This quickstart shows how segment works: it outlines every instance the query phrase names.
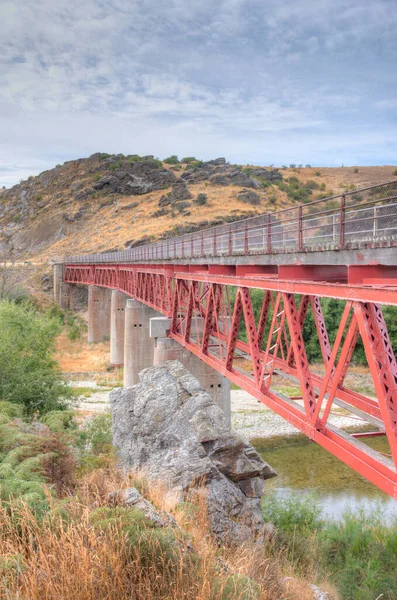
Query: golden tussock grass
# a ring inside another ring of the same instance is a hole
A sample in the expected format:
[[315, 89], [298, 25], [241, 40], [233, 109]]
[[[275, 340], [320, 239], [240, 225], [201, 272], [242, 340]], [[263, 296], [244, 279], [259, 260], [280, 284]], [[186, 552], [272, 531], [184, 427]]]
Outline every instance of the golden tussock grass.
[[[113, 468], [97, 470], [80, 480], [74, 496], [63, 500], [61, 504], [49, 497], [52, 509], [39, 518], [27, 505], [16, 502], [0, 509], [0, 598], [10, 600], [132, 600], [299, 600], [313, 598], [305, 583], [293, 582], [283, 583], [278, 561], [268, 545], [275, 543], [269, 540], [264, 545], [244, 544], [236, 548], [219, 548], [209, 534], [205, 494], [196, 494], [194, 516], [185, 510], [177, 509], [177, 497], [169, 493], [163, 484], [149, 482], [141, 473], [126, 474]], [[137, 516], [138, 529], [130, 517], [134, 510], [117, 507], [117, 501], [109, 500], [109, 493], [136, 484], [158, 509], [172, 512], [183, 531], [173, 528], [174, 535], [168, 534], [169, 528], [157, 530]], [[97, 517], [107, 515], [107, 520]]]

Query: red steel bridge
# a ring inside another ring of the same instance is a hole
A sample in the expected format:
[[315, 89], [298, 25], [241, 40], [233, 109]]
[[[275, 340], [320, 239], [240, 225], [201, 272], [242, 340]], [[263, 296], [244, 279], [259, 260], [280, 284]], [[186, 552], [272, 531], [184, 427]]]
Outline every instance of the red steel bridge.
[[[169, 336], [249, 393], [391, 496], [397, 500], [397, 361], [388, 332], [397, 319], [397, 308], [384, 310], [385, 306], [397, 306], [397, 181], [280, 211], [115, 253], [69, 257], [65, 259], [64, 281], [73, 284], [95, 285], [119, 290], [173, 319]], [[364, 352], [375, 393], [367, 395], [347, 387], [346, 377], [359, 347]], [[333, 426], [328, 419], [336, 404], [355, 416], [365, 425], [362, 432], [350, 434]], [[309, 342], [317, 344], [322, 356], [322, 365], [313, 367], [308, 361], [303, 329], [310, 314], [315, 324], [318, 338]], [[325, 298], [337, 299], [344, 307], [335, 337], [330, 338], [323, 308]], [[281, 374], [300, 384], [300, 396], [289, 396], [271, 389], [275, 374]], [[389, 448], [385, 453], [374, 451], [362, 440], [373, 435], [386, 436]]]

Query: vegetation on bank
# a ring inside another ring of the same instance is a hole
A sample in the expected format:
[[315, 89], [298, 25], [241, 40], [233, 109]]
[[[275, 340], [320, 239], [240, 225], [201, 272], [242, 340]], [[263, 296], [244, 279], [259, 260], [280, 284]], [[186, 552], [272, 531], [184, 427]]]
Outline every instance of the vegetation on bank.
[[397, 596], [397, 522], [388, 528], [384, 523], [381, 512], [366, 514], [362, 511], [348, 512], [343, 515], [340, 522], [325, 521], [320, 515], [321, 510], [314, 497], [303, 498], [297, 495], [292, 495], [285, 498], [270, 494], [263, 499], [263, 510], [265, 519], [272, 522], [276, 527], [276, 543], [277, 551], [288, 564], [294, 564], [297, 572], [303, 577], [326, 578], [333, 584], [343, 600], [373, 600], [377, 599], [394, 600]]
[[32, 417], [35, 413], [43, 414], [51, 410], [66, 408], [67, 402], [71, 397], [71, 390], [64, 380], [54, 357], [54, 348], [55, 340], [62, 328], [62, 322], [59, 316], [46, 312], [42, 312], [29, 302], [23, 302], [19, 304], [3, 299], [0, 303], [0, 401], [5, 401], [20, 405], [25, 416]]

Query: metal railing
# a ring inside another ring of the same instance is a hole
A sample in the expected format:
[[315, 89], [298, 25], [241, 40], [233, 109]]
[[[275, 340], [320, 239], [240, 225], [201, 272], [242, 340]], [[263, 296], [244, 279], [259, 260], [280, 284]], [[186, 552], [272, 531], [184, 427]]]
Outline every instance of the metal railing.
[[64, 261], [68, 263], [127, 263], [213, 257], [265, 254], [308, 251], [335, 250], [368, 245], [387, 245], [397, 238], [397, 181], [377, 185], [262, 215], [218, 226], [140, 246], [124, 251], [65, 257]]

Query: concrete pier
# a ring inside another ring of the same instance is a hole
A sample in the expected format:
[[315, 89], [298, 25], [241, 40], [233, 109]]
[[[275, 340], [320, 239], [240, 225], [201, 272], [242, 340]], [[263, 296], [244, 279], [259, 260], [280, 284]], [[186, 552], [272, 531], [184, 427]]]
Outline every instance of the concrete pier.
[[57, 292], [58, 296], [57, 303], [59, 304], [60, 308], [65, 310], [73, 308], [73, 293], [72, 286], [67, 283], [61, 282], [58, 284], [58, 288]]
[[95, 343], [102, 342], [110, 337], [110, 320], [111, 298], [112, 290], [105, 288], [94, 286], [89, 286], [88, 301], [88, 343]]
[[199, 382], [201, 387], [210, 394], [222, 409], [229, 424], [231, 424], [231, 410], [230, 387], [230, 381], [177, 342], [171, 338], [167, 337], [168, 332], [171, 326], [171, 319], [166, 317], [159, 317], [150, 319], [150, 336], [155, 339], [154, 356], [154, 365], [160, 365], [169, 360], [179, 360]]
[[134, 299], [128, 299], [126, 303], [125, 316], [124, 351], [124, 387], [127, 388], [139, 383], [139, 372], [143, 369], [153, 366], [155, 340], [150, 337], [150, 318], [158, 314], [155, 310]]
[[64, 264], [58, 263], [53, 265], [53, 283], [54, 303], [61, 305], [61, 287], [63, 282], [64, 276]]
[[111, 290], [110, 323], [110, 364], [113, 366], [120, 366], [124, 364], [124, 354], [125, 320], [125, 311], [127, 296], [123, 293], [116, 290]]

